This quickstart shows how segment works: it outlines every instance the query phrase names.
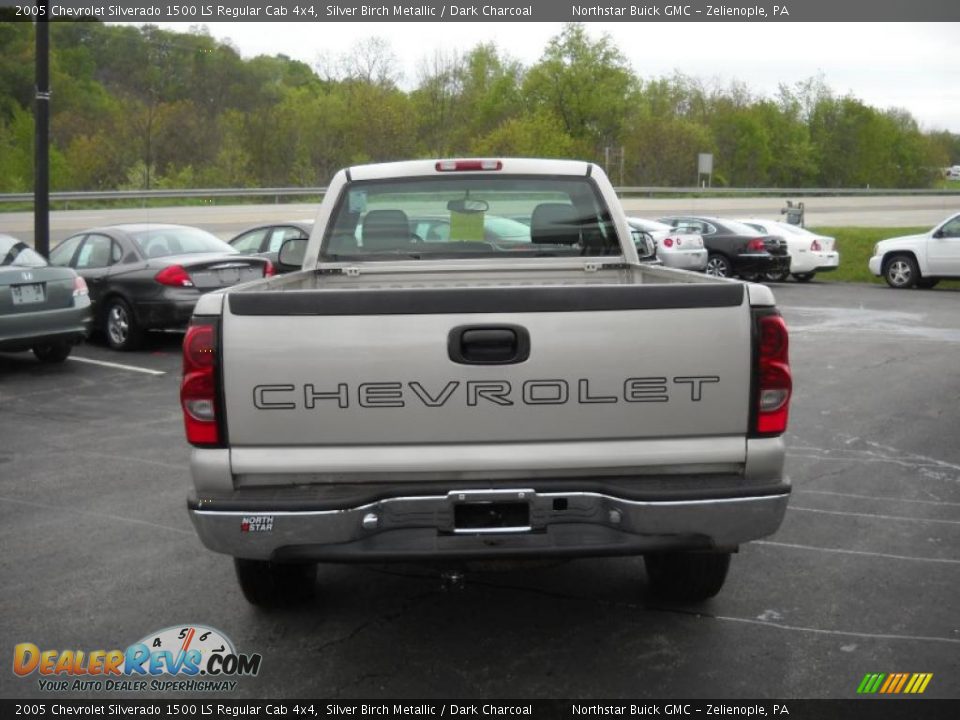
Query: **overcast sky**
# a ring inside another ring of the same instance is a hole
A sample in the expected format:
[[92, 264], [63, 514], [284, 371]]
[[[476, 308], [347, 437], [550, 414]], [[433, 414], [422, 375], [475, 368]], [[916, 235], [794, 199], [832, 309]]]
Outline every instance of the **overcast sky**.
[[[742, 81], [756, 94], [773, 95], [780, 83], [792, 84], [822, 73], [827, 84], [838, 95], [849, 93], [878, 108], [900, 107], [908, 109], [926, 130], [947, 129], [960, 134], [960, 53], [957, 49], [960, 23], [611, 23], [584, 23], [592, 37], [608, 32], [640, 78], [647, 79], [680, 72], [708, 81]], [[314, 66], [323, 53], [333, 57], [348, 52], [359, 39], [378, 37], [385, 39], [396, 56], [407, 90], [415, 84], [420, 63], [436, 51], [467, 51], [480, 42], [494, 41], [502, 52], [529, 66], [538, 60], [550, 38], [560, 34], [561, 23], [371, 23], [270, 23], [238, 22], [207, 24], [211, 36], [231, 41], [244, 57], [283, 53]], [[182, 23], [159, 23], [176, 31], [187, 31], [189, 26]]]

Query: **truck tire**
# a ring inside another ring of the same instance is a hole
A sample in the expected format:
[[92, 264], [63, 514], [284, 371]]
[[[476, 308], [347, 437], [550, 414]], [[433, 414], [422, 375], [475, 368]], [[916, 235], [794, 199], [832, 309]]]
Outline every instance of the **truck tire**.
[[919, 279], [920, 275], [917, 264], [911, 256], [902, 254], [894, 256], [888, 260], [883, 270], [883, 276], [889, 286], [896, 289], [905, 289], [914, 287]]
[[284, 564], [267, 561], [234, 558], [237, 579], [245, 598], [253, 605], [264, 608], [271, 608], [292, 605], [310, 598], [313, 594], [316, 578], [316, 564]]
[[795, 273], [791, 276], [798, 282], [805, 283], [811, 281], [815, 276], [816, 272], [814, 270], [813, 272], [801, 273]]
[[72, 348], [72, 344], [64, 341], [56, 341], [33, 346], [32, 350], [37, 359], [44, 363], [59, 363], [64, 362], [71, 352]]
[[649, 584], [654, 595], [665, 599], [687, 601], [701, 601], [713, 597], [722, 589], [729, 569], [731, 552], [666, 552], [645, 554], [644, 558]]

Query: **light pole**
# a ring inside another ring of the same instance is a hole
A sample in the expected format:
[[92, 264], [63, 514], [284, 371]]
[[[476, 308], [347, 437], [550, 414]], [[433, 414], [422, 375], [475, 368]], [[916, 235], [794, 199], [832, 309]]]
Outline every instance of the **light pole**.
[[35, 99], [34, 103], [35, 131], [34, 204], [34, 245], [37, 252], [46, 258], [49, 253], [49, 104], [50, 100], [49, 79], [49, 26], [45, 16], [39, 16], [35, 24]]

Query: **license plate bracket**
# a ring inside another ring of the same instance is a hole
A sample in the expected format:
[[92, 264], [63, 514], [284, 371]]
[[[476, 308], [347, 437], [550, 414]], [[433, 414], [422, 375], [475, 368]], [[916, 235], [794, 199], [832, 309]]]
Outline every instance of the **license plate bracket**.
[[454, 507], [454, 533], [475, 533], [518, 532], [530, 530], [530, 507], [528, 501], [478, 501], [457, 503]]

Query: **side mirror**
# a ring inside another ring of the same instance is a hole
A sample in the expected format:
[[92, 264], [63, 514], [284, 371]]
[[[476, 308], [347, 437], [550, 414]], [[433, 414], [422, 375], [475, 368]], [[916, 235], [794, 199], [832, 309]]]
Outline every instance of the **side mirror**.
[[656, 255], [656, 246], [651, 235], [645, 232], [633, 229], [631, 231], [632, 239], [640, 257], [651, 257]]
[[944, 232], [942, 228], [938, 229], [932, 233], [932, 237], [937, 239], [945, 237]]
[[279, 271], [286, 272], [299, 269], [302, 267], [308, 242], [308, 238], [288, 238], [282, 244], [279, 250], [278, 259]]

